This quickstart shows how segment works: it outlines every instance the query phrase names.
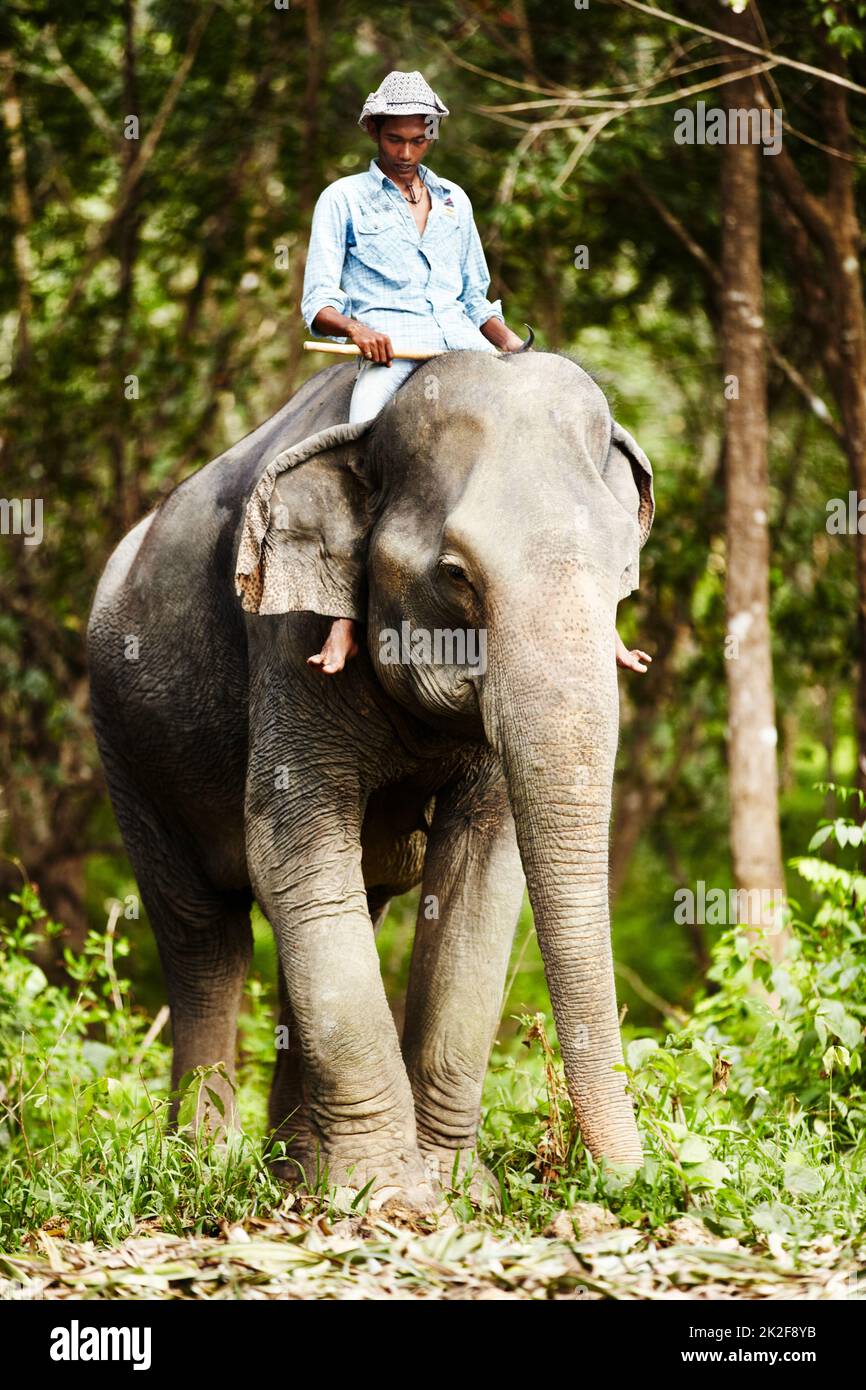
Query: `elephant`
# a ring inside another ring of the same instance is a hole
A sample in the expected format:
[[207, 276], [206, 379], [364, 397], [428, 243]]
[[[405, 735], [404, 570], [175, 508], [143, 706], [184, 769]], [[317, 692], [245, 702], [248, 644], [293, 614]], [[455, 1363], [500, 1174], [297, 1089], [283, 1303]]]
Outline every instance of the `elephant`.
[[[314, 1172], [422, 1210], [438, 1201], [456, 1173], [475, 1185], [482, 1086], [500, 1018], [507, 967], [525, 885], [532, 905], [568, 1088], [582, 1138], [591, 1154], [632, 1171], [642, 1164], [641, 1143], [625, 1080], [610, 938], [607, 844], [619, 715], [614, 642], [617, 603], [634, 589], [654, 509], [652, 467], [591, 376], [568, 356], [540, 351], [508, 355], [456, 350], [421, 363], [374, 421], [346, 424], [355, 367], [344, 362], [317, 373], [270, 419], [180, 485], [121, 541], [102, 574], [87, 627], [92, 717], [113, 806], [158, 946], [172, 1017], [173, 1085], [192, 1068], [222, 1064], [220, 1113], [233, 1125], [236, 1023], [252, 946], [250, 910], [254, 898], [273, 929], [278, 957], [280, 1034], [269, 1101], [269, 1132], [283, 1144], [285, 1170]], [[401, 1038], [386, 997], [374, 938], [392, 897], [421, 885]], [[327, 678], [306, 665], [336, 615], [355, 618], [367, 642], [339, 675]]]

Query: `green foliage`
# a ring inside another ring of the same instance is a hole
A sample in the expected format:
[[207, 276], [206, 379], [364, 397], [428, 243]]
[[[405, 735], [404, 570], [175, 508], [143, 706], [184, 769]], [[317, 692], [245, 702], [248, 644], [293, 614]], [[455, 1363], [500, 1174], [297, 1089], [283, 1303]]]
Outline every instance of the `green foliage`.
[[[866, 17], [866, 4], [861, 0], [845, 0], [845, 3], [826, 3], [826, 0], [810, 0], [813, 25], [824, 28], [828, 43], [839, 50], [845, 58], [863, 51], [864, 43], [864, 35], [862, 22]], [[851, 21], [862, 21], [859, 26]]]
[[[130, 1006], [128, 982], [117, 977], [113, 961], [128, 954], [125, 937], [91, 932], [81, 952], [64, 951], [64, 963], [74, 988], [52, 984], [30, 955], [46, 934], [55, 936], [61, 928], [47, 919], [32, 884], [12, 896], [18, 915], [0, 941], [0, 1071], [5, 1083], [0, 1093], [0, 1247], [15, 1246], [26, 1231], [41, 1227], [112, 1245], [139, 1224], [152, 1222], [168, 1231], [209, 1231], [254, 1213], [263, 1202], [269, 1209], [280, 1202], [281, 1192], [263, 1159], [260, 1143], [241, 1136], [225, 1147], [212, 1137], [168, 1132], [170, 1050], [158, 1039], [147, 1039], [151, 1020]], [[216, 1095], [202, 1069], [183, 1080], [178, 1095], [181, 1117], [194, 1109], [200, 1090]], [[257, 994], [252, 984], [246, 1034], [261, 1039], [265, 1023], [256, 1012]]]
[[[785, 1108], [817, 1136], [844, 1146], [856, 1145], [866, 1119], [866, 1081], [862, 1069], [864, 1024], [866, 1020], [866, 964], [863, 957], [866, 880], [858, 870], [817, 857], [796, 857], [791, 865], [812, 890], [817, 906], [808, 919], [793, 914], [782, 958], [774, 961], [769, 938], [761, 946], [738, 930], [726, 933], [719, 943], [710, 977], [720, 988], [696, 1007], [691, 1029], [731, 1050], [732, 1088], [749, 1116], [759, 1118], [769, 1109]], [[828, 845], [831, 837], [842, 850], [862, 844], [862, 826], [842, 815], [823, 825], [811, 840], [810, 849]], [[834, 787], [842, 796], [858, 794]]]

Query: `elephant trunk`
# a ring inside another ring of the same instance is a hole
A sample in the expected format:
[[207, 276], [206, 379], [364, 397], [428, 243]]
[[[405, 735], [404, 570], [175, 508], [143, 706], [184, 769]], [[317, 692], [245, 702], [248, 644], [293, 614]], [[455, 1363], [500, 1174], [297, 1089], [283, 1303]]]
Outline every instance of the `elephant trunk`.
[[612, 783], [618, 732], [618, 697], [615, 663], [615, 595], [588, 584], [584, 583], [540, 613], [537, 607], [509, 615], [509, 633], [491, 633], [489, 667], [481, 702], [487, 736], [502, 758], [570, 1095], [582, 1136], [592, 1156], [621, 1164], [641, 1165], [641, 1146], [623, 1072], [613, 1070], [623, 1059], [611, 951], [608, 888], [609, 829]]

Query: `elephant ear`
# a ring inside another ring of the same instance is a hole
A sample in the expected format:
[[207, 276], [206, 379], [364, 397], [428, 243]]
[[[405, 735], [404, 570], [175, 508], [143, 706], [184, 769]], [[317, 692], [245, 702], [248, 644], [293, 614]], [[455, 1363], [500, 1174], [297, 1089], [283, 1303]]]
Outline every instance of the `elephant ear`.
[[624, 598], [639, 586], [639, 554], [651, 530], [654, 514], [653, 474], [651, 465], [646, 455], [630, 433], [613, 420], [609, 450], [602, 475], [606, 485], [636, 522], [636, 542], [633, 554], [622, 576], [620, 598]]
[[236, 588], [245, 611], [265, 615], [307, 610], [330, 617], [363, 618], [366, 543], [369, 526], [366, 488], [360, 469], [362, 444], [371, 422], [339, 424], [320, 431], [277, 455], [263, 472], [247, 504], [236, 565]]

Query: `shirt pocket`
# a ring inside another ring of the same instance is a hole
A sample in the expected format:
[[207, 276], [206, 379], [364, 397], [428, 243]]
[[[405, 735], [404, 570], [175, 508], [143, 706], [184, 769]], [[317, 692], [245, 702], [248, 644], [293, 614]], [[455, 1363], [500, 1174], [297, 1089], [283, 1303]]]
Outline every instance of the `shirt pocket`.
[[460, 224], [456, 215], [450, 216], [440, 210], [435, 221], [429, 221], [421, 245], [422, 249], [428, 256], [437, 288], [446, 288], [457, 296], [462, 288], [462, 241]]
[[408, 263], [410, 250], [404, 233], [395, 212], [372, 210], [360, 212], [353, 217], [353, 227], [355, 242], [352, 253], [361, 264], [396, 285], [403, 286], [409, 283]]

